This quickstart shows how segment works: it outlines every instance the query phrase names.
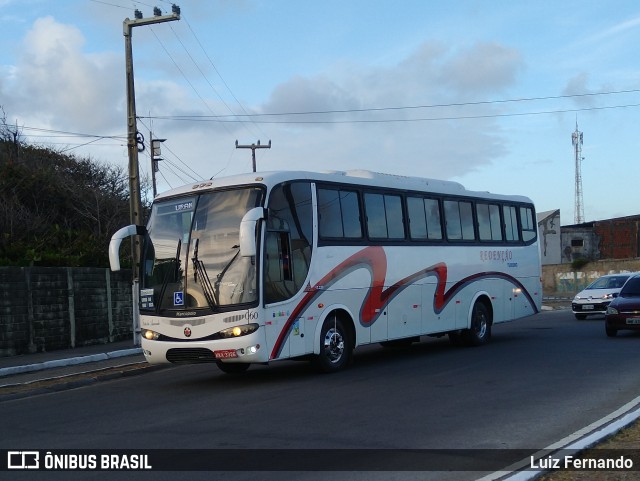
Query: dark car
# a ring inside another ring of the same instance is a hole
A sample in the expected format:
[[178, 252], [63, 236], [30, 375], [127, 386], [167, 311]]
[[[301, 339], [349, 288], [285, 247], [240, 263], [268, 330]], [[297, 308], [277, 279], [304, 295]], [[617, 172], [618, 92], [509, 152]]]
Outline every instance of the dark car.
[[640, 275], [633, 275], [625, 284], [620, 291], [617, 297], [612, 300], [607, 309], [605, 317], [605, 327], [607, 336], [612, 337], [616, 336], [618, 330], [640, 330]]

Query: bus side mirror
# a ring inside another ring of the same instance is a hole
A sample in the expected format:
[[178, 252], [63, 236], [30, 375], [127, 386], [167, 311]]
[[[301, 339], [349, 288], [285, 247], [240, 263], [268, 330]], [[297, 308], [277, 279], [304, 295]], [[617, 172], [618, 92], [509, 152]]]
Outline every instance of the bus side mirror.
[[257, 207], [248, 211], [243, 217], [240, 224], [240, 232], [239, 236], [240, 246], [240, 255], [244, 257], [251, 257], [256, 255], [256, 226], [258, 221], [266, 218], [266, 209], [261, 207]]
[[133, 235], [146, 235], [146, 227], [131, 224], [118, 230], [112, 237], [109, 246], [109, 258], [110, 266], [112, 271], [120, 271], [120, 266], [119, 251], [122, 240]]

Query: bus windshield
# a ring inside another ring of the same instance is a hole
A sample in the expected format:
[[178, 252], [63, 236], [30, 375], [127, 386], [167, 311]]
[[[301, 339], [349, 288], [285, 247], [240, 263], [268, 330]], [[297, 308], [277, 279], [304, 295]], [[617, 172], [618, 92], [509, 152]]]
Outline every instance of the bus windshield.
[[260, 205], [263, 196], [260, 188], [253, 187], [201, 193], [202, 194], [164, 200], [154, 203], [147, 227], [148, 234], [144, 240], [142, 260], [140, 308], [158, 313], [165, 310], [203, 309], [214, 310], [240, 304], [255, 302], [257, 298], [257, 291], [255, 258], [239, 256], [239, 229], [242, 218], [247, 211]]

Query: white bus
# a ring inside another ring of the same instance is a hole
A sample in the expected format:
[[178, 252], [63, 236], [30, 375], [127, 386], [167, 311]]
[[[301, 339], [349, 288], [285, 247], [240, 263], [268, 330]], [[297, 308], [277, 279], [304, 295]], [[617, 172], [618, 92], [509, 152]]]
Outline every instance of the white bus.
[[416, 342], [422, 336], [448, 335], [453, 342], [479, 346], [489, 341], [493, 325], [539, 312], [542, 298], [541, 273], [534, 206], [528, 198], [469, 191], [456, 182], [382, 174], [364, 171], [320, 173], [298, 172], [253, 173], [205, 181], [172, 190], [155, 197], [147, 227], [127, 226], [113, 235], [110, 247], [111, 269], [119, 270], [119, 245], [128, 235], [142, 235], [139, 310], [143, 352], [149, 363], [216, 363], [225, 373], [243, 372], [251, 364], [286, 359], [311, 358], [320, 370], [330, 372], [347, 366], [356, 347], [372, 343], [397, 344]]

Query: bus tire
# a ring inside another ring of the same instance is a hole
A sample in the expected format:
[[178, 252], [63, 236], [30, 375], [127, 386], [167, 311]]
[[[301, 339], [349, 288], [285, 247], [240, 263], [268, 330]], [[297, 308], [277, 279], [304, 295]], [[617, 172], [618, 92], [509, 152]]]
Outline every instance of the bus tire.
[[326, 318], [323, 324], [320, 336], [320, 353], [314, 356], [313, 361], [314, 366], [319, 372], [329, 373], [338, 371], [346, 367], [350, 362], [352, 355], [352, 342], [350, 338], [350, 333], [343, 320], [334, 313]]
[[467, 346], [479, 346], [487, 343], [491, 337], [491, 319], [487, 308], [483, 302], [476, 302], [474, 305], [471, 320], [470, 328], [463, 331], [462, 333], [464, 341]]
[[216, 364], [220, 370], [227, 374], [238, 374], [246, 372], [250, 368], [250, 363], [225, 363], [219, 360], [216, 360]]

